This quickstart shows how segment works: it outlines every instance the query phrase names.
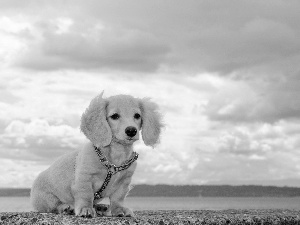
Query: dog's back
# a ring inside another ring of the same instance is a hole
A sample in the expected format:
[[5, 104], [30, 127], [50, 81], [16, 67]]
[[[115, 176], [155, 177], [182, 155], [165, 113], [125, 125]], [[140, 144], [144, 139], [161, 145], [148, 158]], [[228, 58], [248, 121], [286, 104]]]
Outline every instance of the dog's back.
[[72, 183], [74, 180], [75, 169], [75, 165], [76, 157], [79, 151], [75, 151], [64, 155], [55, 162], [46, 170], [39, 174], [39, 175], [35, 181], [31, 190], [31, 201], [34, 208], [35, 209], [40, 212], [55, 212], [57, 206], [63, 202], [74, 204], [74, 201], [71, 189]]

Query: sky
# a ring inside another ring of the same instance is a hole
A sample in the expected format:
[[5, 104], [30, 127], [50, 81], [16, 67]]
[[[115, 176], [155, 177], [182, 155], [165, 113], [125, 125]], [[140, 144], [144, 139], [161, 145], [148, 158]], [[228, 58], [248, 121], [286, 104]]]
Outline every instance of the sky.
[[162, 133], [160, 145], [153, 149], [144, 145], [142, 140], [135, 144], [135, 150], [139, 153], [138, 166], [133, 178], [133, 184], [146, 184], [203, 185], [207, 184], [300, 186], [300, 2], [296, 0], [284, 1], [276, 0], [254, 1], [228, 0], [217, 1], [169, 0], [162, 1], [130, 0], [126, 1], [72, 0], [37, 0], [11, 1], [0, 0], [0, 187], [30, 187], [36, 176], [51, 165], [59, 156], [81, 148], [87, 140], [79, 128], [81, 115], [89, 104], [90, 100], [104, 90], [104, 97], [120, 94], [128, 94], [138, 98], [149, 97], [159, 105], [166, 126]]

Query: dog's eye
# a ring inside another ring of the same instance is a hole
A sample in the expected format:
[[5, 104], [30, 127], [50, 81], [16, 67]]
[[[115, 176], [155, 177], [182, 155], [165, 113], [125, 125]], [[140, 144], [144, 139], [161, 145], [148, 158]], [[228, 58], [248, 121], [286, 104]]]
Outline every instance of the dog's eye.
[[140, 114], [136, 113], [134, 116], [135, 119], [139, 119], [141, 117]]
[[111, 116], [110, 117], [114, 120], [116, 120], [120, 118], [120, 115], [116, 113]]

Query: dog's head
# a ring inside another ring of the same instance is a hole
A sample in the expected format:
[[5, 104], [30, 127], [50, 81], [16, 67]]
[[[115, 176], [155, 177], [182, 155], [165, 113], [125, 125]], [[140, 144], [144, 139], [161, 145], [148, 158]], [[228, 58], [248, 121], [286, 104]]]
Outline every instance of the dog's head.
[[163, 126], [161, 120], [161, 116], [158, 111], [158, 106], [148, 99], [143, 99], [133, 98], [132, 96], [124, 95], [119, 95], [106, 98], [102, 97], [103, 93], [94, 98], [91, 102], [89, 106], [83, 114], [81, 120], [81, 130], [85, 135], [94, 145], [98, 147], [102, 146], [103, 147], [107, 146], [111, 143], [112, 139], [124, 145], [129, 145], [139, 139], [139, 131], [142, 130], [142, 137], [145, 144], [152, 147], [158, 143], [161, 130]]

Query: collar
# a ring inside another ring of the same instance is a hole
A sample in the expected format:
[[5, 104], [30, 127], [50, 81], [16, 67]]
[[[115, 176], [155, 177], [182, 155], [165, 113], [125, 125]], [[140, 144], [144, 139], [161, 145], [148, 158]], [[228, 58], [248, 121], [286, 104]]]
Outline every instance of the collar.
[[95, 146], [94, 145], [95, 152], [96, 152], [98, 156], [100, 161], [104, 167], [108, 170], [108, 172], [112, 174], [112, 175], [117, 173], [117, 172], [125, 170], [130, 167], [132, 163], [136, 161], [138, 158], [138, 153], [134, 152], [132, 154], [129, 160], [126, 160], [122, 165], [118, 166], [110, 162], [109, 161], [102, 152], [101, 149]]

